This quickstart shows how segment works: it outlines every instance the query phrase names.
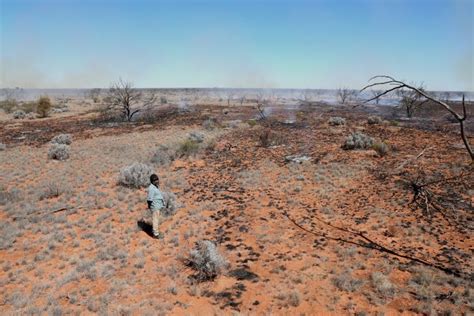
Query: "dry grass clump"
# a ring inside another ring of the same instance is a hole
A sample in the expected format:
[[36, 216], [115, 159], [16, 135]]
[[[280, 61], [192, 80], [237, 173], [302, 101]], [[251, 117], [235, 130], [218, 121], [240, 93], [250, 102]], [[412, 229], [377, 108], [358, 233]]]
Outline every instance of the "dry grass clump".
[[50, 98], [46, 96], [41, 96], [37, 102], [36, 111], [41, 119], [48, 116], [51, 110], [52, 106], [52, 104]]
[[372, 285], [381, 296], [386, 297], [391, 297], [395, 293], [395, 289], [393, 285], [390, 281], [385, 275], [380, 272], [373, 272], [371, 276]]
[[346, 138], [345, 142], [342, 147], [345, 150], [363, 149], [367, 149], [371, 148], [374, 142], [373, 138], [364, 134], [360, 132], [355, 132], [350, 135]]
[[389, 152], [389, 147], [386, 143], [382, 142], [377, 142], [372, 145], [372, 149], [374, 149], [380, 158], [381, 157], [386, 156]]
[[189, 140], [198, 143], [202, 143], [204, 141], [205, 135], [203, 133], [197, 132], [191, 132], [188, 137]]
[[360, 288], [363, 284], [363, 281], [355, 278], [352, 275], [349, 271], [345, 271], [332, 279], [333, 284], [339, 289], [344, 291], [353, 292]]
[[120, 171], [118, 182], [119, 184], [127, 187], [138, 188], [146, 187], [149, 183], [150, 175], [153, 174], [153, 169], [147, 165], [142, 163], [135, 162], [133, 164], [123, 168]]
[[56, 135], [51, 141], [51, 143], [61, 144], [70, 145], [72, 142], [72, 135], [70, 134], [58, 134], [60, 135]]
[[380, 117], [376, 116], [369, 116], [367, 120], [367, 123], [371, 125], [375, 125], [380, 124], [382, 123], [382, 119]]
[[210, 118], [209, 118], [205, 120], [202, 125], [204, 129], [209, 130], [207, 131], [214, 130], [217, 126], [217, 125], [216, 121]]
[[13, 118], [16, 119], [23, 119], [27, 116], [26, 115], [25, 111], [21, 110], [17, 110], [13, 112]]
[[199, 143], [190, 139], [187, 139], [179, 145], [178, 149], [177, 149], [176, 153], [178, 157], [188, 157], [192, 155], [194, 155], [198, 152], [200, 148]]
[[197, 281], [201, 281], [212, 280], [224, 271], [228, 264], [226, 260], [219, 252], [215, 244], [208, 240], [199, 240], [196, 244], [195, 248], [190, 251], [189, 256], [186, 260], [188, 266], [192, 267], [197, 273], [193, 276]]
[[69, 159], [70, 155], [70, 148], [68, 145], [62, 144], [52, 143], [48, 151], [48, 158], [51, 159], [57, 160], [61, 160], [61, 161]]
[[0, 109], [4, 109], [2, 110], [6, 113], [11, 113], [14, 109], [18, 108], [18, 102], [14, 99], [11, 98], [6, 100], [0, 101]]
[[275, 132], [269, 129], [264, 129], [259, 135], [259, 143], [261, 147], [265, 147], [266, 148], [271, 146], [275, 146], [283, 144], [284, 142], [282, 135]]
[[170, 164], [176, 157], [176, 150], [168, 146], [164, 145], [160, 145], [156, 151], [155, 152], [151, 160], [152, 163], [161, 166]]
[[332, 126], [334, 126], [345, 125], [346, 121], [344, 118], [340, 117], [332, 117], [328, 120], [328, 124]]
[[162, 192], [163, 197], [164, 201], [164, 205], [165, 205], [161, 212], [164, 216], [171, 216], [175, 214], [178, 208], [178, 204], [176, 200], [176, 196], [171, 192]]
[[63, 194], [66, 190], [65, 186], [64, 185], [53, 182], [49, 182], [45, 184], [45, 188], [42, 191], [39, 196], [39, 200], [41, 200], [53, 198], [58, 197]]

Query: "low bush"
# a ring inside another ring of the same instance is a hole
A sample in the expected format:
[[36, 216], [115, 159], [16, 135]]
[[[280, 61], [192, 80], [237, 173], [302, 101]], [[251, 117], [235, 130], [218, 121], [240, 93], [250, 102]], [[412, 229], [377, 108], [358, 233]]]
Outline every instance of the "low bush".
[[43, 97], [40, 97], [37, 104], [36, 111], [41, 119], [48, 116], [51, 110], [52, 106], [52, 104], [50, 98], [46, 96], [41, 96]]
[[153, 169], [147, 165], [142, 163], [135, 162], [133, 164], [123, 168], [120, 171], [118, 182], [119, 184], [127, 187], [138, 188], [146, 187], [149, 183], [150, 175], [153, 174]]
[[70, 147], [64, 144], [60, 144], [52, 143], [48, 151], [48, 157], [49, 159], [60, 160], [67, 160], [70, 156]]
[[70, 134], [58, 134], [60, 135], [56, 135], [51, 141], [51, 143], [61, 144], [70, 145], [72, 142], [72, 135]]
[[360, 280], [352, 277], [352, 276], [350, 272], [346, 271], [337, 276], [332, 279], [333, 284], [339, 289], [344, 291], [353, 292], [360, 288], [363, 284], [364, 283]]
[[273, 131], [269, 129], [264, 129], [259, 135], [259, 143], [261, 147], [267, 147], [279, 145], [283, 143], [284, 142], [282, 136]]
[[162, 195], [163, 195], [164, 203], [164, 207], [161, 213], [166, 217], [174, 215], [177, 211], [178, 205], [176, 200], [176, 196], [171, 192], [163, 192]]
[[382, 123], [382, 119], [380, 117], [376, 116], [369, 116], [367, 120], [368, 124], [372, 125], [376, 125]]
[[342, 147], [342, 148], [346, 150], [361, 149], [367, 149], [372, 148], [373, 142], [374, 144], [374, 139], [371, 137], [359, 132], [355, 132], [350, 135], [346, 138], [345, 142]]
[[377, 142], [372, 145], [372, 148], [375, 150], [379, 157], [382, 157], [388, 154], [389, 152], [389, 147], [386, 143], [382, 142]]
[[395, 289], [393, 285], [390, 281], [385, 275], [380, 272], [373, 272], [371, 276], [372, 284], [379, 294], [384, 297], [389, 297], [393, 295], [395, 291]]
[[203, 125], [204, 129], [208, 130], [212, 130], [216, 128], [216, 122], [212, 119], [209, 118], [204, 121], [202, 125]]
[[328, 120], [328, 124], [332, 126], [334, 126], [345, 125], [346, 121], [344, 118], [340, 117], [332, 117]]
[[13, 111], [17, 108], [18, 108], [18, 102], [14, 99], [8, 99], [0, 102], [0, 108], [6, 113], [10, 113]]
[[256, 125], [257, 125], [257, 121], [255, 119], [251, 119], [246, 122], [248, 123], [250, 127], [252, 127]]
[[25, 102], [21, 104], [21, 109], [27, 113], [32, 113], [37, 111], [37, 102], [33, 101], [29, 101], [31, 102]]
[[3, 151], [7, 149], [5, 148], [7, 148], [5, 144], [1, 143], [0, 144], [0, 151]]
[[187, 265], [193, 268], [196, 272], [194, 278], [199, 281], [204, 281], [213, 279], [224, 271], [228, 264], [226, 260], [219, 252], [215, 244], [208, 240], [201, 240], [196, 243], [195, 248], [190, 251], [189, 256], [187, 260]]
[[45, 187], [39, 196], [39, 200], [49, 199], [57, 197], [59, 197], [65, 190], [63, 186], [54, 182], [50, 182], [45, 184]]
[[194, 142], [198, 143], [202, 143], [204, 141], [205, 135], [203, 133], [197, 132], [191, 132], [188, 137], [188, 139]]
[[24, 119], [26, 117], [26, 113], [22, 110], [17, 110], [13, 112], [13, 118], [16, 119]]
[[187, 157], [195, 154], [199, 151], [200, 147], [198, 142], [188, 139], [186, 140], [180, 144], [177, 150], [177, 156], [182, 157]]
[[169, 147], [161, 144], [155, 152], [151, 160], [152, 163], [158, 165], [167, 165], [171, 163], [176, 157], [176, 151], [173, 149]]

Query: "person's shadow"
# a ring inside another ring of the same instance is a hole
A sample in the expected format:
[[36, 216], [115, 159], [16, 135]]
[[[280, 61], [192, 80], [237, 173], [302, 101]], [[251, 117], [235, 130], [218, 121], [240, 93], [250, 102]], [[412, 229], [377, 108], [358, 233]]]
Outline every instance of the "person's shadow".
[[148, 235], [151, 237], [154, 237], [153, 233], [153, 229], [152, 226], [147, 223], [144, 222], [140, 220], [137, 222], [138, 227]]

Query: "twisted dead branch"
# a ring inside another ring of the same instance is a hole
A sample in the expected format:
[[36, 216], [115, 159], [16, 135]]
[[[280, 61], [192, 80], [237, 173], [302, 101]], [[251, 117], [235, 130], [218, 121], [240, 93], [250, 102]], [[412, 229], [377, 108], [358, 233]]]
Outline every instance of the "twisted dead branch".
[[373, 97], [369, 99], [364, 102], [365, 103], [375, 100], [391, 92], [399, 90], [407, 89], [415, 92], [426, 99], [425, 101], [431, 101], [443, 107], [458, 121], [460, 128], [461, 137], [465, 147], [469, 154], [473, 163], [474, 161], [474, 152], [471, 147], [468, 138], [466, 134], [465, 129], [464, 123], [467, 117], [465, 102], [465, 98], [463, 94], [462, 101], [462, 114], [457, 113], [450, 105], [445, 102], [438, 99], [430, 95], [423, 89], [418, 88], [408, 84], [402, 81], [394, 79], [393, 77], [385, 75], [379, 75], [373, 77], [369, 79], [369, 82], [373, 80], [379, 80], [379, 81], [367, 85], [360, 90], [361, 92], [370, 88], [384, 86], [388, 85], [393, 87], [387, 89], [378, 93]]

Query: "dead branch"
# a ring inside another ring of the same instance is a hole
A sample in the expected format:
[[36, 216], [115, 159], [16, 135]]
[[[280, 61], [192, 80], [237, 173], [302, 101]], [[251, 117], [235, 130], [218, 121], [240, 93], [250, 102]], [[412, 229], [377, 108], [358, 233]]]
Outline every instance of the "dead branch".
[[428, 150], [432, 149], [433, 147], [434, 146], [430, 146], [423, 149], [417, 156], [409, 158], [402, 163], [396, 168], [395, 168], [393, 173], [392, 174], [392, 175], [396, 175], [397, 174], [408, 164], [410, 164], [418, 159]]
[[367, 236], [362, 232], [333, 225], [313, 215], [312, 214], [312, 219], [315, 219], [323, 224], [342, 232], [359, 237], [366, 241], [368, 243], [363, 243], [357, 242], [343, 238], [337, 237], [333, 237], [325, 233], [319, 233], [306, 228], [300, 224], [296, 222], [296, 220], [291, 217], [285, 209], [283, 213], [285, 217], [296, 226], [307, 233], [317, 236], [321, 236], [331, 240], [338, 241], [351, 244], [389, 254], [397, 257], [402, 258], [422, 264], [442, 271], [449, 274], [464, 278], [461, 272], [454, 268], [450, 268], [426, 261], [422, 259], [404, 254], [388, 248], [376, 242]]
[[474, 152], [470, 146], [469, 141], [465, 132], [464, 123], [466, 119], [466, 110], [464, 94], [462, 100], [462, 105], [463, 111], [462, 115], [456, 112], [450, 105], [445, 102], [438, 99], [430, 95], [423, 89], [418, 88], [408, 84], [402, 81], [394, 79], [393, 77], [385, 75], [373, 76], [375, 77], [370, 78], [369, 82], [376, 79], [380, 79], [382, 81], [375, 82], [367, 85], [360, 90], [360, 92], [372, 87], [388, 85], [395, 85], [395, 87], [390, 88], [377, 94], [373, 97], [363, 102], [366, 103], [374, 100], [393, 91], [403, 89], [405, 88], [414, 92], [428, 100], [440, 105], [448, 111], [458, 122], [460, 127], [461, 137], [466, 148], [469, 154], [472, 161], [474, 162]]

